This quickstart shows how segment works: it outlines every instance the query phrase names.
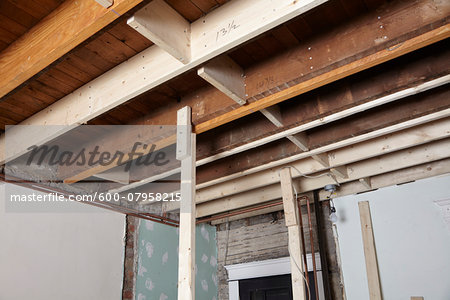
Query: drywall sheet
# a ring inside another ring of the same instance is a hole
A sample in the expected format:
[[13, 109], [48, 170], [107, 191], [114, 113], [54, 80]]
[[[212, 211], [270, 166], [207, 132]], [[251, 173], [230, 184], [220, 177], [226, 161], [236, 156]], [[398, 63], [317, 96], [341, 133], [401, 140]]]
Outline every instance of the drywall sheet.
[[[178, 228], [146, 220], [141, 220], [139, 227], [138, 266], [135, 295], [137, 300], [166, 300], [177, 299], [178, 263]], [[196, 300], [216, 300], [218, 291], [217, 260], [216, 227], [205, 224], [196, 226]]]
[[[37, 213], [27, 212], [19, 213], [5, 212], [5, 202], [10, 193], [24, 194], [44, 194], [17, 186], [8, 187], [9, 193], [4, 194], [5, 185], [0, 183], [0, 300], [22, 300], [26, 299], [41, 300], [64, 299], [64, 300], [99, 299], [118, 300], [122, 299], [123, 265], [125, 222], [125, 215], [83, 204], [67, 202], [65, 206], [59, 206], [58, 212], [52, 213], [45, 212]], [[84, 206], [83, 213], [77, 212], [80, 205]]]
[[426, 299], [441, 300], [450, 300], [450, 230], [446, 223], [443, 211], [434, 201], [450, 199], [450, 176], [447, 175], [381, 189], [376, 191], [334, 199], [338, 217], [337, 227], [344, 280], [347, 299], [369, 299], [367, 280], [358, 207], [358, 201], [369, 201], [378, 261], [382, 293], [384, 299], [408, 299], [412, 296], [422, 296]]

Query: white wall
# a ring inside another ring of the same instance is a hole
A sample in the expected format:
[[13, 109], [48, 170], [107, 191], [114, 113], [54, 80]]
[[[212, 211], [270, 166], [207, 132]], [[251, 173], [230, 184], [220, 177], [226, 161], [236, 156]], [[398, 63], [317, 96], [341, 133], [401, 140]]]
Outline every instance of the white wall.
[[0, 300], [21, 300], [25, 299], [44, 300], [62, 299], [69, 300], [78, 300], [121, 299], [123, 263], [125, 219], [123, 214], [105, 212], [97, 208], [86, 205], [86, 213], [72, 213], [71, 206], [85, 205], [80, 203], [71, 203], [67, 205], [66, 212], [54, 213], [17, 213], [5, 212], [5, 202], [7, 198], [4, 192], [5, 184], [0, 184]]
[[450, 176], [447, 175], [383, 189], [373, 192], [339, 198], [334, 200], [336, 206], [338, 218], [337, 226], [346, 295], [348, 300], [356, 300], [369, 299], [358, 206], [358, 201], [369, 201], [372, 219], [383, 296], [385, 300], [410, 299], [411, 296], [423, 296], [425, 300], [450, 300], [450, 230], [445, 222], [441, 209], [432, 201], [444, 199], [450, 199]]

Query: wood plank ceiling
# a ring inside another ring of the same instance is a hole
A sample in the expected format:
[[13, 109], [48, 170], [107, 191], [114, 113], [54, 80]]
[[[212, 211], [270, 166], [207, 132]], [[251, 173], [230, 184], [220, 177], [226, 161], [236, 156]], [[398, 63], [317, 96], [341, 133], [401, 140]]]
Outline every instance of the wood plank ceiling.
[[3, 50], [34, 26], [59, 6], [64, 0], [4, 0], [0, 2], [0, 51]]
[[[109, 70], [152, 45], [153, 44], [125, 23], [131, 13], [125, 15], [52, 65], [17, 89], [0, 99], [0, 130], [4, 131], [5, 125], [13, 125], [17, 124]], [[385, 0], [355, 0], [349, 1], [333, 0], [310, 12], [282, 25], [230, 52], [229, 56], [243, 68], [246, 69], [276, 54], [287, 50], [302, 43], [310, 36], [334, 28], [346, 20], [356, 17], [383, 4]], [[183, 97], [205, 87], [207, 83], [190, 71], [92, 120], [89, 124], [128, 124], [169, 103], [178, 101]], [[36, 5], [37, 1], [14, 1], [10, 0], [1, 2], [9, 16], [17, 22], [20, 20], [29, 27], [23, 26], [22, 31], [17, 31], [17, 37], [39, 21], [38, 16], [45, 17], [59, 2], [55, 0], [46, 0], [38, 3], [47, 9], [40, 9], [41, 15], [35, 12], [31, 15], [32, 5]], [[192, 22], [221, 5], [225, 4], [227, 0], [171, 0], [167, 2], [185, 18]], [[20, 26], [14, 26], [7, 22], [1, 22], [0, 30], [17, 30]]]

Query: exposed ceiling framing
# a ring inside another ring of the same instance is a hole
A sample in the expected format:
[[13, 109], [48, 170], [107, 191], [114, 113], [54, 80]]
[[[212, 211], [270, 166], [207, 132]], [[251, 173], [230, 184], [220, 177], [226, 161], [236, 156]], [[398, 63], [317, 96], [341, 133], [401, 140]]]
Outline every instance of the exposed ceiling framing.
[[[297, 1], [184, 1], [190, 5], [180, 5], [179, 1], [114, 1], [113, 6], [106, 8], [93, 1], [66, 1], [46, 13], [42, 11], [19, 36], [11, 37], [0, 54], [0, 66], [5, 70], [0, 95], [0, 120], [2, 124], [78, 126], [84, 124], [176, 125], [176, 111], [185, 106], [192, 106], [192, 120], [197, 137], [197, 217], [201, 218], [281, 199], [279, 169], [290, 165], [295, 189], [300, 193], [322, 188], [325, 184], [337, 183], [341, 186], [338, 195], [365, 191], [418, 178], [450, 172], [450, 103], [449, 99], [450, 63], [448, 47], [450, 2], [433, 0], [403, 1], [362, 1], [319, 0]], [[7, 131], [23, 141], [22, 146], [5, 151], [5, 135], [0, 136], [0, 164], [25, 154], [30, 145], [48, 142], [67, 132], [70, 126], [32, 134], [23, 127], [13, 127]], [[135, 169], [129, 173], [131, 183], [111, 183], [108, 188], [110, 192], [153, 191], [149, 183], [178, 173], [179, 169], [175, 164], [142, 177], [143, 170]], [[77, 183], [115, 167], [98, 166], [63, 169], [71, 190], [81, 186]], [[122, 143], [121, 151], [129, 151], [130, 132], [126, 132], [79, 144], [80, 149], [100, 142], [104, 145]], [[175, 135], [163, 135], [156, 143], [161, 150], [175, 143]], [[177, 203], [163, 204], [163, 211], [170, 212], [178, 209]], [[263, 211], [279, 210], [281, 206], [272, 206]], [[328, 196], [321, 192], [321, 200]], [[149, 204], [142, 208], [152, 210]]]

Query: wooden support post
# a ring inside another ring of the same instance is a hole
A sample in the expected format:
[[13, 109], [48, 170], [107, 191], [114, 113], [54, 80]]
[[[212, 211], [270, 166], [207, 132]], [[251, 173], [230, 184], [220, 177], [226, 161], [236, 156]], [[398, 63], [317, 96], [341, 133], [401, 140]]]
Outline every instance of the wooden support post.
[[163, 0], [153, 0], [153, 1], [133, 15], [127, 22], [130, 26], [178, 60], [185, 64], [189, 63], [191, 58], [190, 35], [190, 25], [188, 21]]
[[371, 217], [369, 203], [368, 201], [362, 201], [358, 203], [361, 223], [361, 227], [365, 258], [370, 300], [382, 300], [381, 287], [379, 277], [379, 273], [378, 269], [376, 252], [372, 226], [372, 222]]
[[302, 254], [303, 250], [301, 245], [300, 236], [299, 216], [298, 203], [294, 194], [292, 179], [290, 168], [283, 168], [280, 172], [281, 187], [286, 224], [288, 228], [288, 234], [289, 238], [288, 247], [290, 255], [291, 265], [291, 271], [293, 295], [293, 299], [303, 300], [306, 299], [304, 279], [303, 278], [303, 273]]
[[216, 88], [242, 106], [246, 103], [245, 96], [244, 70], [230, 58], [225, 55], [212, 60], [197, 71], [198, 75]]
[[[181, 195], [180, 212], [179, 235], [179, 256], [178, 279], [178, 300], [195, 300], [195, 228], [196, 214], [195, 197], [196, 175], [195, 170], [196, 137], [194, 133], [191, 133], [192, 129], [191, 122], [191, 107], [184, 107], [178, 111], [178, 117], [177, 122], [178, 126], [177, 135], [177, 159], [181, 160], [181, 184], [180, 189]], [[190, 129], [189, 131], [185, 130], [178, 130], [186, 127]], [[183, 150], [178, 148], [183, 146]]]

